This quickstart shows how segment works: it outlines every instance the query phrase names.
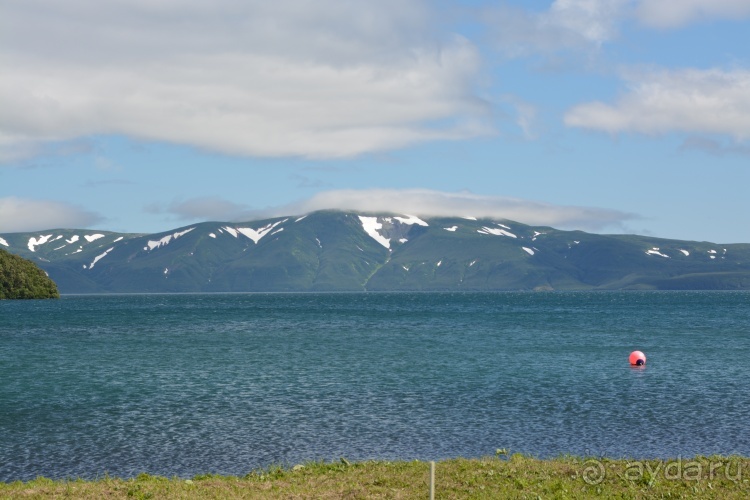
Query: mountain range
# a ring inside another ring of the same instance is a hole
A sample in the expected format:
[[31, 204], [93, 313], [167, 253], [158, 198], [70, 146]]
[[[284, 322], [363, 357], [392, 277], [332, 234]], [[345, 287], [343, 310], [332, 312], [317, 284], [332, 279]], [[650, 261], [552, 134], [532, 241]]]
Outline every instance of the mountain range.
[[750, 244], [721, 244], [630, 235], [604, 235], [527, 225], [513, 221], [456, 217], [419, 217], [401, 214], [370, 214], [340, 211], [317, 211], [310, 214], [245, 222], [203, 222], [156, 234], [138, 234], [72, 229], [61, 229], [0, 235], [0, 248], [34, 261], [56, 282], [61, 293], [249, 292], [290, 291], [511, 290], [668, 289], [750, 289]]

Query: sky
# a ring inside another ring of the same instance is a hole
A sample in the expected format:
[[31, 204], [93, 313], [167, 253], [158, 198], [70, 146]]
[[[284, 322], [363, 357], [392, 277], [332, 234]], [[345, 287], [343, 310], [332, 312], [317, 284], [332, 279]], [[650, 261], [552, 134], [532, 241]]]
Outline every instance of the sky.
[[489, 217], [598, 233], [624, 233], [722, 243], [750, 243], [750, 0], [557, 0], [553, 1], [343, 0], [1, 0], [0, 19], [0, 233], [86, 228], [135, 233], [158, 233], [202, 221], [246, 221], [329, 208], [414, 214]]

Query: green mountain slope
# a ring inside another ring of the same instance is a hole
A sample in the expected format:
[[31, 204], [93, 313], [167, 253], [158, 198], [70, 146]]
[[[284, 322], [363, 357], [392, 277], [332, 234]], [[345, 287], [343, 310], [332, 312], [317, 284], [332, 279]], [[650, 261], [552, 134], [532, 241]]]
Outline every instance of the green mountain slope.
[[603, 235], [530, 226], [507, 220], [478, 220], [454, 217], [417, 218], [405, 215], [321, 211], [303, 215], [236, 223], [206, 222], [152, 235], [66, 230], [0, 235], [0, 245], [38, 264], [57, 282], [62, 293], [302, 291], [405, 290], [567, 290], [590, 289], [750, 289], [750, 244], [721, 245], [712, 243], [671, 240], [631, 235]]
[[0, 249], [0, 299], [39, 299], [58, 298], [59, 294], [56, 284], [47, 276], [45, 272], [32, 262]]

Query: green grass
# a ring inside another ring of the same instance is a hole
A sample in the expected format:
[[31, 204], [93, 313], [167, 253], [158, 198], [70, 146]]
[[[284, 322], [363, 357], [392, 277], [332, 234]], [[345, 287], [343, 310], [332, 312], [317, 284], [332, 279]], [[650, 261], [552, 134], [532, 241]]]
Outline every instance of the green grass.
[[[456, 459], [438, 462], [436, 466], [436, 498], [547, 498], [551, 499], [582, 498], [696, 498], [737, 499], [750, 497], [750, 458], [718, 456], [632, 462], [625, 460], [567, 457], [545, 460], [520, 455], [504, 456], [504, 450], [498, 450], [500, 458]], [[343, 459], [333, 463], [312, 462], [289, 468], [273, 467], [242, 477], [203, 475], [189, 479], [160, 477], [142, 474], [132, 479], [105, 478], [93, 481], [73, 480], [56, 481], [41, 478], [28, 482], [0, 483], [0, 498], [258, 498], [316, 498], [327, 499], [350, 498], [427, 498], [429, 490], [429, 463], [417, 461], [351, 463]]]

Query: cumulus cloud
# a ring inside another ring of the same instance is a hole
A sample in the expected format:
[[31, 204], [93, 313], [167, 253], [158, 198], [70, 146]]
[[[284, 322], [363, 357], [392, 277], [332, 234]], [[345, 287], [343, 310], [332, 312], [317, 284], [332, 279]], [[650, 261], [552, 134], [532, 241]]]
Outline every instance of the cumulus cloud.
[[618, 32], [618, 23], [631, 0], [555, 0], [547, 11], [535, 12], [509, 6], [501, 6], [487, 11], [485, 19], [492, 28], [492, 37], [500, 49], [512, 56], [523, 56], [538, 52], [546, 53], [570, 49], [587, 49], [598, 46], [615, 38]]
[[624, 75], [630, 89], [613, 104], [597, 101], [580, 104], [567, 111], [564, 120], [568, 126], [581, 127], [613, 133], [630, 132], [657, 134], [673, 131], [729, 135], [737, 141], [743, 141], [750, 138], [750, 71], [740, 69], [727, 71], [718, 69], [704, 70], [686, 69], [630, 72]]
[[639, 218], [635, 215], [614, 210], [589, 207], [564, 206], [508, 197], [480, 195], [467, 192], [446, 192], [424, 189], [369, 189], [365, 190], [334, 190], [318, 193], [310, 199], [264, 211], [267, 216], [276, 216], [305, 213], [317, 210], [329, 209], [352, 210], [366, 212], [391, 212], [425, 216], [456, 216], [497, 218], [508, 219], [532, 225], [548, 225], [553, 227], [597, 231], [607, 227], [620, 227], [624, 221]]
[[33, 231], [38, 230], [60, 228], [86, 228], [102, 221], [102, 217], [97, 214], [77, 206], [64, 202], [45, 200], [38, 200], [14, 197], [0, 198], [0, 232], [4, 233]]
[[338, 0], [268, 2], [264, 0], [175, 1], [117, 0], [102, 2], [91, 0], [9, 0], [3, 4], [3, 42], [0, 46], [0, 100], [4, 105], [0, 121], [0, 160], [11, 161], [33, 153], [38, 144], [97, 134], [123, 134], [144, 139], [179, 143], [231, 154], [271, 156], [345, 157], [427, 141], [460, 139], [493, 133], [488, 105], [474, 95], [472, 87], [481, 62], [476, 47], [463, 37], [434, 33], [430, 27], [431, 12], [422, 0], [383, 0], [378, 2]]
[[740, 19], [750, 16], [750, 2], [745, 0], [639, 0], [636, 10], [637, 19], [643, 24], [657, 28], [673, 28], [680, 27], [695, 21], [703, 21], [709, 19]]
[[577, 34], [587, 41], [598, 44], [608, 41], [616, 35], [617, 31], [615, 21], [621, 13], [629, 0], [555, 0], [548, 11], [540, 15], [539, 20], [542, 26], [550, 26], [571, 34]]

